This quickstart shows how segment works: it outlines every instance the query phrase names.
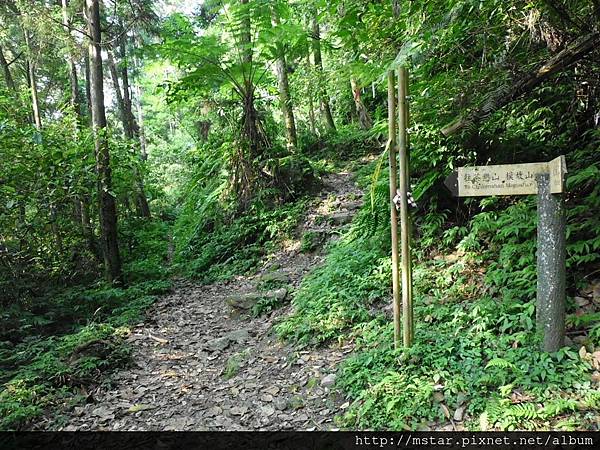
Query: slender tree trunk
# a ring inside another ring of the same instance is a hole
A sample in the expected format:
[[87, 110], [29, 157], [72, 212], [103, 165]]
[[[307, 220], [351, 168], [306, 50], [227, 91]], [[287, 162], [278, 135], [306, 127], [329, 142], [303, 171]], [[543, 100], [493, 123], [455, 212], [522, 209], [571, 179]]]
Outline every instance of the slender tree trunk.
[[[78, 124], [81, 123], [81, 113], [80, 109], [81, 105], [78, 86], [78, 78], [75, 60], [70, 51], [67, 59], [71, 91], [70, 100], [71, 105], [78, 119]], [[62, 19], [65, 30], [69, 30], [70, 24], [70, 20], [68, 14], [68, 0], [62, 0]]]
[[[122, 93], [117, 69], [113, 54], [109, 49], [108, 54], [108, 59], [109, 67], [115, 90], [117, 102], [121, 117], [124, 132], [126, 139], [139, 141], [139, 129], [132, 111], [132, 104], [129, 92], [129, 85], [127, 72], [127, 68], [125, 65], [121, 71], [123, 84], [123, 89]], [[139, 215], [146, 218], [151, 217], [150, 209], [148, 203], [145, 192], [143, 179], [138, 169], [134, 167], [134, 177], [137, 189], [136, 196], [136, 203], [138, 206]], [[143, 162], [143, 151], [140, 157]]]
[[91, 123], [92, 112], [91, 99], [91, 94], [90, 71], [90, 67], [89, 52], [84, 54], [85, 78], [85, 89], [86, 99], [87, 115], [89, 118]]
[[[81, 232], [87, 244], [88, 249], [98, 260], [101, 257], [94, 234], [88, 211], [89, 200], [83, 195], [78, 195], [74, 200], [74, 206], [78, 221], [81, 227]], [[74, 133], [74, 138], [78, 140], [80, 128], [84, 122], [82, 114], [77, 71], [75, 59], [71, 52], [67, 57], [67, 61], [69, 72], [70, 88], [70, 103], [76, 116], [76, 123]], [[70, 25], [70, 20], [68, 14], [68, 0], [62, 0], [62, 13], [63, 25], [67, 31]]]
[[[19, 238], [19, 250], [22, 251], [26, 248], [27, 242], [25, 238], [26, 220], [26, 213], [25, 204], [21, 191], [18, 189], [18, 195], [17, 206], [18, 210], [17, 223], [16, 222]], [[12, 91], [17, 95], [15, 82], [11, 74], [9, 64], [5, 58], [2, 48], [0, 46], [0, 65], [2, 66], [6, 83], [8, 89]]]
[[[294, 150], [297, 148], [297, 135], [292, 102], [290, 92], [288, 74], [288, 70], [285, 53], [283, 46], [278, 45], [279, 56], [276, 61], [276, 69], [278, 81], [280, 104], [285, 123], [287, 143], [289, 149]], [[279, 17], [273, 10], [273, 25], [277, 27], [280, 23]]]
[[[240, 36], [239, 41], [242, 65], [242, 71], [244, 80], [241, 95], [243, 110], [241, 129], [241, 144], [233, 161], [233, 185], [239, 199], [240, 211], [246, 208], [254, 191], [254, 185], [260, 174], [256, 163], [262, 156], [262, 152], [268, 145], [268, 140], [260, 122], [254, 99], [255, 89], [254, 81], [255, 69], [253, 62], [252, 34], [250, 11], [244, 11], [242, 23], [240, 29]], [[240, 4], [245, 8], [249, 5], [249, 0], [240, 0]]]
[[[312, 19], [313, 54], [314, 62], [321, 79], [320, 81], [323, 82], [323, 68], [320, 38], [320, 29], [316, 11], [315, 9]], [[321, 110], [323, 119], [328, 129], [335, 130], [335, 125], [328, 99], [328, 95], [324, 86], [320, 92]]]
[[[142, 90], [139, 84], [134, 84], [133, 88], [135, 92], [135, 101], [137, 116], [137, 121], [139, 133], [140, 148], [141, 152], [142, 161], [147, 161], [147, 143], [145, 131], [144, 118], [142, 104]], [[141, 47], [143, 44], [140, 39], [138, 34], [134, 34], [134, 41], [137, 47]], [[134, 56], [133, 62], [135, 67], [140, 67], [140, 64], [137, 58]]]
[[[309, 123], [311, 132], [314, 136], [316, 133], [316, 125], [314, 107], [312, 91], [309, 87], [308, 96], [307, 94], [308, 99], [309, 117]], [[311, 67], [310, 55], [310, 51], [307, 55], [307, 67]]]
[[9, 63], [7, 61], [1, 47], [0, 48], [0, 65], [2, 68], [7, 88], [11, 91], [15, 91], [16, 89], [15, 83], [10, 71]]
[[286, 60], [283, 54], [276, 62], [276, 68], [278, 79], [280, 99], [281, 109], [285, 122], [287, 142], [290, 149], [296, 149], [297, 145], [297, 135], [292, 103], [290, 94]]
[[372, 125], [372, 121], [367, 109], [362, 101], [361, 96], [361, 86], [358, 85], [357, 80], [353, 77], [351, 77], [350, 82], [354, 101], [359, 123], [361, 129], [366, 130], [370, 129]]
[[130, 87], [128, 70], [128, 66], [126, 62], [126, 49], [125, 40], [126, 34], [120, 38], [121, 75], [123, 91], [123, 102], [126, 114], [126, 119], [131, 132], [132, 137], [139, 137], [139, 129], [133, 113], [131, 96], [130, 93]]
[[28, 63], [27, 65], [30, 88], [32, 100], [32, 106], [34, 122], [35, 125], [38, 130], [42, 127], [37, 87], [36, 68], [35, 62], [33, 56], [33, 52], [30, 40], [28, 31], [24, 30], [24, 36], [27, 49], [28, 53]]
[[[251, 35], [251, 22], [250, 15], [248, 12], [244, 17], [241, 30], [240, 41], [243, 67], [244, 85], [244, 123], [243, 127], [244, 133], [250, 147], [250, 151], [249, 160], [251, 161], [258, 155], [259, 149], [259, 136], [257, 122], [257, 113], [254, 102], [253, 67], [253, 53]], [[241, 5], [248, 5], [249, 0], [240, 0]]]
[[144, 119], [143, 110], [141, 102], [141, 94], [142, 96], [141, 88], [136, 84], [134, 88], [135, 90], [136, 106], [138, 119], [139, 133], [140, 146], [142, 161], [147, 161], [147, 144], [145, 132]]
[[108, 57], [107, 59], [108, 65], [112, 80], [118, 108], [125, 137], [128, 139], [132, 139], [133, 137], [132, 133], [126, 114], [124, 102], [123, 97], [121, 91], [120, 83], [117, 70], [113, 52], [112, 50], [108, 50], [107, 53]]
[[110, 164], [110, 152], [106, 133], [107, 125], [104, 101], [103, 86], [103, 75], [101, 49], [101, 38], [99, 0], [86, 0], [86, 15], [88, 23], [90, 68], [90, 84], [92, 115], [92, 122], [94, 130], [96, 161], [98, 180], [98, 190], [102, 243], [106, 275], [109, 282], [123, 284], [121, 261], [118, 244], [117, 225], [117, 214], [115, 200], [111, 192], [112, 186], [112, 180]]

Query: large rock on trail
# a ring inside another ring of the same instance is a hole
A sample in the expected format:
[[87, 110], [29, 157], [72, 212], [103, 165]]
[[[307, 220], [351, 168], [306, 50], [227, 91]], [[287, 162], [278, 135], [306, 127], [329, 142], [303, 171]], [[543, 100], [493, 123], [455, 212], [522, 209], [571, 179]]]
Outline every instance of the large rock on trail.
[[352, 222], [353, 217], [354, 213], [350, 211], [345, 211], [347, 212], [338, 212], [330, 215], [330, 217], [329, 217], [331, 221], [334, 225], [344, 225], [349, 223]]
[[264, 299], [270, 301], [283, 301], [287, 296], [288, 291], [285, 288], [281, 288], [265, 292], [253, 292], [241, 294], [234, 294], [227, 297], [226, 302], [232, 309], [248, 311], [253, 308], [259, 301]]
[[292, 281], [289, 274], [281, 271], [275, 272], [269, 272], [262, 274], [259, 278], [259, 282], [264, 283], [273, 283], [288, 284]]

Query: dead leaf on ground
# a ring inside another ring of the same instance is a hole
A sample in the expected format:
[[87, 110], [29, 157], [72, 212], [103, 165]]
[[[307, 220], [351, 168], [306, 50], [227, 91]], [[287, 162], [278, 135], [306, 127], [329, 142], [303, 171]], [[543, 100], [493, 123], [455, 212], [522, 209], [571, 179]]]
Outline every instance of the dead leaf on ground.
[[149, 334], [148, 337], [153, 340], [161, 344], [166, 344], [170, 341], [169, 340], [162, 338], [154, 336], [151, 334]]
[[157, 408], [156, 407], [156, 406], [148, 404], [135, 404], [130, 407], [126, 410], [130, 413], [135, 413], [141, 411], [153, 409]]

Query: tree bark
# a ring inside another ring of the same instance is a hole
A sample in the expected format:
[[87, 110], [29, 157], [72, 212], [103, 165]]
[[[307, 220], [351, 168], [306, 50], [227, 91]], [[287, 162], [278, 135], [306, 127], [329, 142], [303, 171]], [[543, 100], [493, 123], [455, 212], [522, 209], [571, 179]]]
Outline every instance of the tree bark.
[[513, 81], [509, 86], [502, 86], [491, 93], [483, 104], [470, 113], [460, 117], [440, 131], [445, 136], [449, 136], [467, 128], [475, 128], [495, 112], [524, 94], [530, 92], [544, 81], [554, 74], [569, 67], [588, 53], [598, 48], [600, 44], [600, 32], [595, 32], [576, 39], [573, 43], [542, 64], [533, 72]]
[[[241, 143], [233, 161], [233, 186], [239, 198], [239, 209], [244, 210], [248, 205], [250, 199], [254, 193], [254, 185], [260, 174], [258, 162], [263, 156], [263, 150], [268, 147], [269, 141], [261, 122], [255, 105], [254, 96], [256, 87], [254, 83], [255, 70], [253, 60], [251, 17], [250, 11], [242, 11], [243, 16], [239, 28], [239, 50], [244, 80], [240, 94], [243, 110], [241, 125]], [[240, 4], [247, 8], [249, 4], [249, 0], [240, 0]]]
[[15, 91], [16, 89], [15, 83], [10, 71], [9, 63], [7, 61], [3, 52], [2, 48], [0, 46], [0, 65], [2, 68], [7, 88], [12, 91]]
[[23, 31], [28, 55], [27, 69], [32, 101], [32, 106], [34, 122], [35, 127], [39, 130], [42, 128], [40, 109], [37, 87], [36, 68], [35, 62], [33, 56], [33, 52], [28, 31], [24, 29]]
[[141, 88], [137, 85], [135, 85], [136, 101], [136, 106], [138, 118], [140, 149], [143, 162], [147, 160], [147, 142], [145, 133], [144, 118], [143, 110], [141, 102], [141, 94], [142, 96]]
[[372, 121], [367, 109], [362, 101], [361, 96], [361, 88], [356, 79], [357, 78], [351, 77], [350, 81], [353, 97], [358, 118], [361, 129], [366, 130], [370, 129], [372, 125]]
[[123, 91], [123, 100], [128, 126], [131, 131], [132, 138], [139, 138], [139, 129], [133, 113], [129, 79], [128, 68], [126, 61], [126, 54], [125, 35], [123, 35], [120, 40], [121, 75]]
[[[74, 204], [77, 220], [81, 227], [81, 232], [87, 244], [88, 249], [99, 261], [101, 257], [93, 230], [88, 211], [89, 200], [83, 195], [78, 195], [74, 200]], [[83, 123], [77, 71], [74, 55], [70, 51], [67, 57], [67, 62], [69, 70], [70, 90], [70, 103], [76, 116], [76, 124], [74, 132], [74, 138], [78, 140], [79, 130]], [[62, 0], [62, 13], [63, 25], [67, 31], [70, 29], [70, 20], [68, 14], [68, 0]]]
[[[136, 141], [141, 146], [138, 126], [133, 115], [131, 99], [129, 93], [129, 84], [126, 65], [123, 66], [121, 73], [123, 84], [123, 89], [122, 93], [117, 69], [112, 51], [108, 50], [108, 61], [117, 101], [118, 108], [120, 113], [125, 137], [129, 140]], [[150, 209], [145, 192], [143, 179], [138, 169], [134, 167], [134, 177], [137, 189], [136, 196], [136, 202], [139, 215], [147, 218], [151, 217]], [[140, 150], [140, 159], [144, 162], [144, 151]]]
[[[78, 119], [78, 124], [81, 124], [81, 104], [79, 92], [77, 70], [74, 57], [70, 51], [67, 59], [71, 91], [70, 98], [70, 103]], [[70, 29], [70, 20], [68, 14], [68, 0], [62, 0], [62, 13], [63, 25], [67, 31]]]
[[86, 101], [87, 115], [89, 118], [91, 123], [92, 110], [91, 103], [91, 95], [90, 72], [90, 66], [89, 53], [85, 53], [84, 57], [85, 75], [85, 87]]
[[106, 276], [109, 282], [123, 284], [123, 277], [118, 243], [116, 203], [112, 193], [112, 178], [110, 164], [110, 152], [106, 132], [107, 125], [104, 100], [103, 85], [103, 68], [101, 50], [100, 9], [98, 0], [86, 0], [86, 14], [88, 23], [90, 70], [90, 85], [92, 116], [95, 143], [96, 165], [98, 180], [98, 190], [102, 244]]
[[[311, 132], [314, 136], [316, 133], [316, 128], [314, 108], [312, 91], [309, 87], [308, 98], [308, 105], [309, 111], [308, 110], [309, 119], [309, 123]], [[310, 67], [311, 63], [310, 58], [310, 50], [307, 54], [307, 67]]]
[[[112, 51], [108, 50], [108, 63], [115, 90], [118, 105], [121, 116], [125, 138], [132, 141], [135, 140], [141, 145], [139, 134], [139, 128], [136, 122], [131, 109], [131, 98], [129, 95], [129, 78], [127, 75], [127, 65], [121, 72], [123, 83], [123, 92], [121, 95], [121, 88], [119, 80], [119, 76]], [[144, 181], [138, 169], [134, 167], [133, 174], [137, 190], [136, 195], [136, 201], [138, 213], [141, 217], [151, 217], [150, 208], [144, 187]], [[140, 150], [140, 160], [144, 161], [144, 151]]]
[[292, 103], [290, 94], [286, 60], [283, 54], [276, 62], [276, 68], [278, 79], [280, 99], [281, 109], [285, 122], [287, 142], [290, 149], [296, 149], [297, 145], [297, 135]]
[[[320, 29], [317, 17], [316, 9], [313, 14], [312, 21], [313, 54], [314, 62], [321, 79], [320, 81], [323, 82], [323, 66], [321, 50], [320, 35]], [[336, 129], [328, 99], [328, 95], [324, 86], [320, 93], [321, 111], [323, 119], [328, 129], [334, 130]]]
[[[286, 133], [287, 145], [290, 150], [295, 150], [297, 147], [297, 136], [295, 120], [289, 86], [288, 71], [284, 47], [280, 44], [278, 44], [278, 50], [279, 56], [276, 61], [276, 71], [277, 75], [281, 110], [284, 118]], [[277, 26], [281, 23], [275, 11], [273, 11], [273, 26]]]
[[121, 91], [120, 83], [117, 70], [113, 52], [110, 48], [107, 52], [107, 60], [109, 69], [114, 88], [118, 108], [125, 137], [128, 139], [132, 139], [133, 135], [126, 115], [124, 101]]

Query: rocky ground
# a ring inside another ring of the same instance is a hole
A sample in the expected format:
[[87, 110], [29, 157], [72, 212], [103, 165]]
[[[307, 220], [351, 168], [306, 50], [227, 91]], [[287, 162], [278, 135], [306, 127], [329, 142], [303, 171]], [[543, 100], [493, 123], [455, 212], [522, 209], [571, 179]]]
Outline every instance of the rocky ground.
[[[178, 280], [173, 293], [158, 301], [148, 315], [148, 320], [134, 328], [128, 338], [133, 348], [133, 366], [114, 375], [111, 382], [94, 393], [92, 402], [73, 409], [64, 424], [50, 424], [48, 428], [70, 430], [335, 430], [335, 416], [341, 414], [349, 403], [334, 390], [335, 374], [339, 363], [353, 349], [349, 346], [335, 346], [301, 351], [279, 342], [272, 330], [273, 323], [291, 312], [290, 298], [304, 276], [324, 259], [321, 249], [324, 243], [337, 237], [337, 232], [349, 223], [354, 213], [360, 206], [361, 194], [348, 172], [325, 176], [323, 189], [310, 207], [298, 232], [298, 239], [284, 243], [283, 248], [266, 259], [260, 271], [255, 276], [241, 276], [227, 282], [204, 286]], [[276, 304], [284, 305], [253, 319], [251, 310]]]

